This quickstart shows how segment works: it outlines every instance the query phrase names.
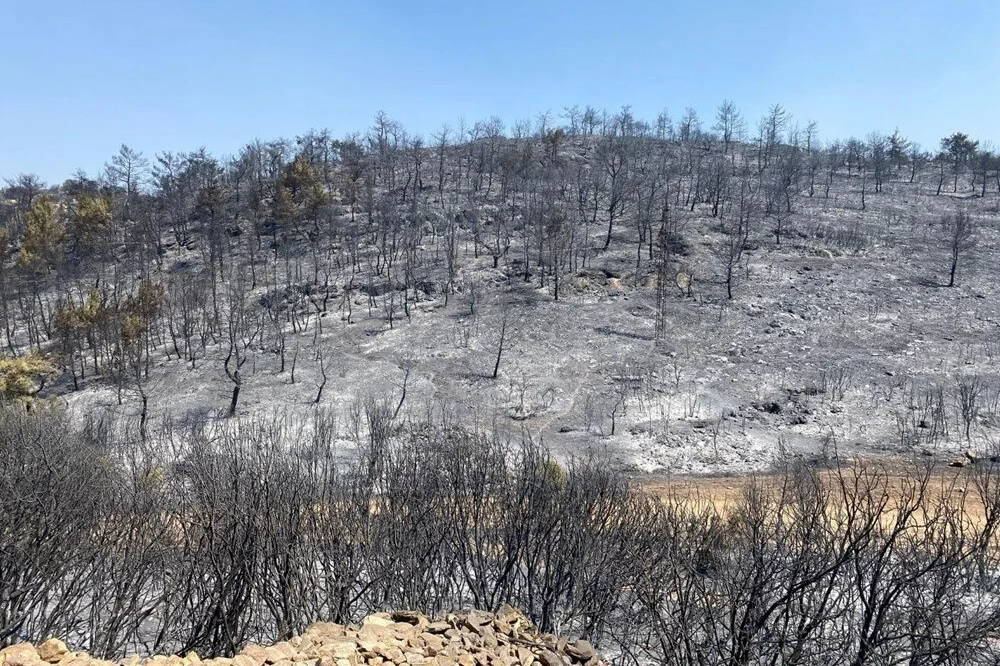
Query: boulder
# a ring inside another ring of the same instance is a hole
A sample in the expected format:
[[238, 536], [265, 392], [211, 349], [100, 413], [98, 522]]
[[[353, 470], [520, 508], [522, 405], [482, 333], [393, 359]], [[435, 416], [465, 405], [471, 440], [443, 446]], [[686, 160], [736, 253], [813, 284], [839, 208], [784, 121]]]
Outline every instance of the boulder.
[[39, 654], [33, 645], [29, 643], [19, 643], [7, 647], [0, 650], [0, 661], [6, 666], [34, 666], [41, 661]]
[[38, 646], [37, 652], [39, 657], [44, 661], [51, 663], [57, 663], [69, 652], [64, 642], [55, 638], [50, 638]]

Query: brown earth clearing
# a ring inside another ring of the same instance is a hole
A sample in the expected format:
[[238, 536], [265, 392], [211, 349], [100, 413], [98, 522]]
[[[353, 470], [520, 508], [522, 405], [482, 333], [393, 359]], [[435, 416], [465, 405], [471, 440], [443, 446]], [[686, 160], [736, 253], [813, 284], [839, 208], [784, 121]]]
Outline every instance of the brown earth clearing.
[[[818, 483], [831, 491], [835, 503], [843, 503], [844, 492], [849, 492], [857, 475], [867, 472], [895, 499], [921, 494], [927, 507], [945, 506], [954, 508], [965, 518], [980, 526], [985, 519], [987, 508], [983, 498], [996, 490], [986, 474], [979, 472], [970, 460], [954, 460], [949, 463], [931, 460], [917, 460], [896, 455], [868, 455], [855, 457], [839, 466], [828, 466], [812, 470]], [[751, 488], [757, 487], [780, 494], [781, 487], [787, 483], [789, 472], [777, 471], [744, 475], [688, 475], [668, 476], [646, 475], [637, 480], [638, 490], [664, 500], [712, 510], [724, 517], [743, 506]]]

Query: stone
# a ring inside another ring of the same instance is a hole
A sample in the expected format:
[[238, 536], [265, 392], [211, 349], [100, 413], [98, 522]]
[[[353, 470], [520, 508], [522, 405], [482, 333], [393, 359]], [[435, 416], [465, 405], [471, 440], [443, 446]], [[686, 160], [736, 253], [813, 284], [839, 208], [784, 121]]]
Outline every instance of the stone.
[[388, 613], [377, 613], [366, 617], [362, 622], [362, 626], [369, 626], [388, 627], [396, 623]]
[[0, 655], [3, 659], [4, 666], [31, 666], [40, 661], [40, 657], [34, 646], [29, 643], [19, 643], [7, 647], [0, 651]]
[[311, 640], [314, 638], [320, 642], [328, 638], [343, 636], [345, 635], [345, 628], [335, 623], [327, 622], [317, 622], [312, 624], [306, 629], [305, 636]]
[[443, 639], [438, 635], [426, 632], [420, 635], [421, 640], [428, 651], [432, 651], [435, 655], [444, 650], [446, 644], [444, 639]]
[[405, 663], [405, 657], [403, 652], [398, 646], [390, 646], [382, 656], [395, 664], [400, 664]]
[[370, 614], [360, 625], [342, 625], [326, 622], [313, 623], [302, 634], [269, 646], [247, 645], [236, 657], [203, 659], [195, 652], [180, 655], [157, 655], [141, 660], [135, 656], [114, 663], [71, 652], [61, 640], [51, 638], [37, 647], [24, 643], [0, 649], [0, 666], [573, 666], [607, 666], [592, 644], [583, 638], [572, 643], [563, 637], [540, 633], [523, 613], [505, 604], [495, 615], [479, 611], [445, 615], [432, 621], [422, 613], [406, 611]]
[[261, 666], [265, 663], [267, 656], [265, 648], [254, 644], [250, 644], [243, 649], [238, 656], [244, 656], [253, 660], [252, 666]]
[[309, 659], [315, 659], [322, 645], [317, 645], [309, 636], [302, 636], [302, 640], [295, 649], [299, 651], [299, 656], [294, 660], [300, 663]]
[[416, 626], [429, 624], [426, 616], [418, 612], [412, 611], [396, 611], [389, 616], [396, 622], [405, 623]]
[[37, 651], [38, 656], [44, 661], [51, 663], [57, 663], [68, 651], [67, 647], [63, 641], [55, 638], [50, 638], [39, 645]]
[[542, 649], [537, 653], [537, 657], [543, 666], [564, 666], [562, 659], [553, 651], [546, 649]]
[[597, 652], [591, 643], [583, 639], [579, 639], [574, 643], [566, 644], [565, 652], [580, 661], [588, 661], [597, 656]]
[[482, 645], [486, 648], [491, 650], [496, 648], [499, 644], [494, 631], [490, 625], [484, 625], [479, 628], [479, 632], [482, 638]]
[[474, 631], [478, 631], [480, 627], [491, 624], [493, 619], [489, 614], [479, 611], [470, 611], [465, 618], [465, 625]]
[[358, 646], [353, 638], [343, 637], [327, 643], [323, 646], [322, 650], [325, 655], [329, 655], [338, 660], [343, 659], [351, 659], [357, 656]]
[[393, 631], [387, 627], [375, 625], [363, 625], [356, 633], [356, 638], [359, 642], [363, 640], [370, 642], [383, 643]]
[[287, 641], [282, 641], [264, 649], [264, 663], [269, 664], [277, 664], [282, 661], [291, 661], [296, 653], [294, 648]]
[[504, 602], [501, 606], [496, 615], [496, 621], [507, 623], [525, 619], [525, 615], [519, 610], [514, 608]]

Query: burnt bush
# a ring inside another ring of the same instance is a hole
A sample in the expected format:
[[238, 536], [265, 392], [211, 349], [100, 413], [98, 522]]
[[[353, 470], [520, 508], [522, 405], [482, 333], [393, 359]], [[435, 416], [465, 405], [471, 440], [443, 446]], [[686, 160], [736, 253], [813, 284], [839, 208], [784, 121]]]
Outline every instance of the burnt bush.
[[[59, 411], [0, 407], [0, 641], [7, 643], [64, 635], [76, 647], [102, 655], [197, 650], [204, 654], [232, 654], [245, 643], [288, 637], [320, 618], [346, 623], [376, 610], [410, 608], [434, 614], [471, 606], [496, 611], [504, 602], [523, 608], [543, 630], [580, 635], [600, 644], [621, 663], [728, 664], [791, 663], [956, 663], [991, 650], [990, 637], [998, 621], [996, 528], [1000, 521], [1000, 475], [987, 461], [964, 471], [958, 482], [916, 466], [907, 477], [873, 466], [818, 472], [799, 465], [749, 483], [742, 497], [729, 508], [669, 495], [651, 496], [600, 457], [560, 464], [539, 444], [467, 429], [453, 422], [396, 424], [390, 411], [359, 411], [355, 456], [340, 455], [332, 416], [319, 411], [311, 421], [279, 416], [163, 430], [140, 438], [129, 424], [74, 426]], [[960, 482], [965, 493], [945, 492]]]

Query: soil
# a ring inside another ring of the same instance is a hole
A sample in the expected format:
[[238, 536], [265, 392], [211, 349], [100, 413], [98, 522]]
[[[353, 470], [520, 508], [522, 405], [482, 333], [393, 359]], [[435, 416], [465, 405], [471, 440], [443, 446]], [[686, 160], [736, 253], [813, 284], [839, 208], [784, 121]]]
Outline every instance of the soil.
[[[656, 291], [652, 265], [645, 256], [637, 266], [634, 234], [625, 222], [616, 229], [610, 251], [590, 250], [586, 262], [564, 276], [558, 301], [536, 274], [525, 283], [513, 252], [494, 269], [490, 256], [475, 256], [471, 244], [462, 243], [455, 291], [445, 300], [440, 275], [406, 317], [400, 307], [390, 328], [382, 299], [355, 292], [350, 321], [341, 301], [299, 333], [287, 332], [285, 372], [279, 372], [279, 355], [269, 348], [256, 349], [247, 367], [238, 418], [273, 413], [310, 414], [318, 408], [336, 412], [345, 451], [353, 447], [356, 406], [368, 398], [399, 404], [406, 366], [410, 371], [400, 418], [439, 418], [446, 414], [522, 437], [541, 439], [563, 460], [596, 452], [639, 474], [740, 474], [766, 471], [791, 454], [816, 462], [857, 455], [926, 455], [946, 462], [967, 449], [984, 450], [1000, 435], [1000, 380], [993, 364], [999, 354], [1000, 298], [996, 276], [1000, 238], [995, 191], [980, 199], [965, 193], [934, 196], [934, 182], [907, 183], [905, 174], [860, 205], [859, 179], [843, 175], [829, 197], [801, 195], [780, 245], [765, 225], [756, 230], [731, 300], [727, 299], [719, 255], [723, 238], [707, 208], [683, 212], [682, 235], [690, 251], [675, 267], [693, 277], [690, 296], [671, 286], [666, 311], [666, 336], [656, 340]], [[147, 388], [152, 418], [210, 421], [223, 417], [232, 388], [223, 370], [224, 348], [216, 346], [193, 367], [160, 349]], [[77, 415], [106, 411], [134, 417], [139, 412], [139, 396], [127, 391], [122, 406], [108, 385], [92, 382], [63, 396]], [[946, 288], [949, 253], [942, 215], [969, 209], [980, 226], [976, 247], [962, 254], [955, 287]], [[965, 435], [960, 386], [976, 375], [985, 385]], [[491, 377], [503, 317], [510, 322], [498, 378]], [[319, 352], [330, 376], [319, 405], [313, 405], [320, 383]], [[708, 485], [715, 492], [730, 482], [720, 480]], [[297, 348], [294, 383], [289, 368]]]

